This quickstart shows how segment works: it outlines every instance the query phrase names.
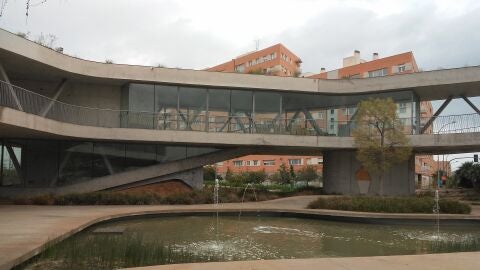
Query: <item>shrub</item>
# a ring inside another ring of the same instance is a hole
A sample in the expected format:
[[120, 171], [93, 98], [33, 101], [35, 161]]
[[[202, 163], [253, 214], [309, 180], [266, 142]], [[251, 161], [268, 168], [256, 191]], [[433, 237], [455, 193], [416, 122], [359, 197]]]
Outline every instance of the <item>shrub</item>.
[[[166, 204], [170, 205], [183, 204], [209, 204], [213, 203], [213, 186], [208, 186], [201, 190], [195, 190], [167, 195], [162, 195], [152, 192], [103, 191], [84, 193], [75, 193], [63, 195], [45, 195], [28, 198], [18, 198], [13, 201], [16, 204], [60, 205], [147, 205]], [[290, 185], [274, 185], [275, 191], [268, 190], [271, 188], [256, 184], [251, 187], [255, 189], [258, 201], [266, 200], [295, 195], [299, 193], [303, 195], [308, 194], [318, 194], [318, 189], [308, 188], [304, 188], [298, 189]], [[221, 187], [219, 194], [220, 203], [241, 202], [244, 190], [243, 186], [241, 187]], [[255, 201], [255, 197], [253, 191], [249, 188], [245, 194], [245, 201]]]
[[470, 188], [474, 187], [478, 189], [480, 188], [480, 164], [471, 162], [467, 162], [463, 164], [462, 164], [460, 168], [458, 168], [455, 172], [455, 176], [457, 183], [458, 181], [458, 186], [466, 188]]
[[[312, 202], [308, 206], [309, 209], [328, 209], [349, 211], [372, 212], [397, 213], [432, 213], [434, 202], [433, 198], [429, 197], [360, 197], [338, 196], [339, 197], [320, 198]], [[456, 201], [448, 200], [440, 200], [440, 209], [441, 213], [458, 214], [469, 214], [472, 208], [467, 204]]]
[[53, 195], [39, 195], [41, 196], [37, 196], [33, 198], [32, 199], [32, 203], [38, 205], [51, 205], [54, 201], [54, 199]]
[[305, 167], [298, 171], [297, 176], [297, 181], [303, 181], [307, 183], [308, 186], [308, 183], [315, 180], [319, 178], [319, 176], [316, 170], [312, 165], [309, 165]]
[[216, 176], [216, 172], [215, 167], [211, 166], [204, 166], [203, 169], [203, 179], [206, 180], [212, 181], [215, 180]]

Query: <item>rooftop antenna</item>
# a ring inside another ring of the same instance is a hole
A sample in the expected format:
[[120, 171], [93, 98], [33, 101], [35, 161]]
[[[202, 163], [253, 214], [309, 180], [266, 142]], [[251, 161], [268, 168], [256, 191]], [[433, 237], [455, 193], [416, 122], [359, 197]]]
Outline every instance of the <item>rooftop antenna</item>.
[[255, 44], [255, 51], [258, 51], [259, 49], [260, 43], [260, 39], [256, 39], [254, 40]]

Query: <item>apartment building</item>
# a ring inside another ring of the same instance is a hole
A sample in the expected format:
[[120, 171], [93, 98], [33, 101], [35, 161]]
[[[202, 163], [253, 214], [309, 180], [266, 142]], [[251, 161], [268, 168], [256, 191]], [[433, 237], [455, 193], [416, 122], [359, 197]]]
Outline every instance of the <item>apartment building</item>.
[[204, 70], [208, 71], [223, 72], [228, 72], [249, 73], [282, 76], [298, 76], [300, 72], [301, 59], [281, 44], [277, 44], [267, 48], [246, 53], [219, 65]]
[[263, 171], [270, 175], [279, 171], [281, 165], [285, 164], [288, 168], [293, 167], [294, 171], [298, 171], [309, 165], [316, 169], [317, 173], [321, 174], [323, 166], [323, 158], [320, 156], [290, 156], [268, 155], [251, 155], [217, 163], [215, 165], [217, 169], [217, 173], [221, 175], [225, 175], [229, 169], [232, 173], [236, 173], [252, 171]]

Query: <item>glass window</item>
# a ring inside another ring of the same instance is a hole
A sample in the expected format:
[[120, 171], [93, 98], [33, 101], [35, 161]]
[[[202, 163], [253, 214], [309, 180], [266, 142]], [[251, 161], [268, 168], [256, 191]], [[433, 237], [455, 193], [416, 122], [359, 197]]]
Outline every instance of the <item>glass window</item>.
[[280, 126], [283, 122], [281, 120], [282, 116], [281, 107], [282, 97], [280, 93], [269, 92], [263, 91], [256, 91], [255, 94], [255, 127], [257, 133], [274, 133], [279, 131]]
[[178, 160], [185, 159], [187, 155], [187, 151], [186, 146], [172, 146], [158, 145], [157, 148], [157, 161], [162, 163], [165, 162], [174, 161]]
[[385, 68], [381, 69], [367, 72], [369, 73], [369, 77], [377, 77], [386, 76], [388, 75], [387, 68]]
[[57, 182], [57, 186], [65, 185], [88, 180], [92, 178], [93, 172], [93, 164], [92, 160], [93, 148], [93, 143], [87, 142], [60, 142], [59, 165], [59, 176]]
[[233, 165], [237, 167], [243, 166], [243, 161], [241, 160], [235, 160], [234, 162], [233, 160]]
[[181, 129], [201, 131], [205, 130], [205, 126], [207, 103], [207, 91], [205, 88], [179, 87], [179, 128]]
[[176, 86], [164, 85], [155, 85], [155, 111], [160, 113], [157, 117], [157, 127], [160, 129], [177, 129], [178, 99], [178, 90]]
[[110, 143], [94, 143], [93, 154], [92, 158], [93, 166], [93, 177], [99, 177], [114, 174], [123, 171], [125, 167], [125, 153], [126, 149], [124, 144]]
[[18, 145], [14, 145], [11, 143], [5, 141], [0, 150], [0, 154], [2, 154], [1, 161], [2, 180], [1, 185], [4, 186], [13, 186], [22, 184], [21, 174], [22, 154], [22, 148]]
[[154, 124], [153, 111], [154, 113], [154, 86], [147, 84], [136, 84], [132, 83], [126, 88], [122, 89], [122, 96], [121, 105], [123, 110], [125, 110], [121, 115], [121, 123], [122, 127], [135, 128], [147, 128], [151, 129]]
[[398, 113], [406, 113], [407, 109], [407, 104], [405, 103], [398, 103]]
[[301, 165], [302, 163], [302, 159], [289, 159], [289, 165]]
[[155, 165], [157, 163], [156, 156], [156, 147], [148, 144], [127, 144], [125, 151], [125, 166], [124, 170], [129, 170], [147, 166]]
[[142, 112], [154, 112], [154, 85], [144, 84], [130, 84], [129, 91], [129, 111]]
[[209, 111], [208, 113], [210, 118], [214, 121], [209, 121], [208, 125], [209, 131], [216, 132], [228, 131], [230, 126], [228, 123], [229, 119], [230, 107], [230, 90], [222, 89], [209, 89], [208, 95], [209, 103]]
[[[26, 186], [31, 187], [47, 187], [51, 185], [55, 185], [58, 174], [58, 148], [59, 144], [57, 141], [43, 140], [28, 140], [21, 143], [24, 145], [23, 150], [24, 153], [22, 162], [27, 166], [23, 166], [22, 173]], [[41, 160], [41, 162], [37, 161]]]
[[263, 163], [264, 166], [274, 166], [275, 164], [275, 160], [264, 160]]
[[237, 132], [249, 133], [251, 129], [252, 125], [251, 119], [252, 115], [253, 105], [253, 91], [249, 91], [231, 90], [231, 114], [230, 125], [231, 123], [230, 131]]
[[251, 91], [232, 90], [231, 93], [231, 114], [235, 116], [246, 116], [250, 117], [252, 113], [253, 107], [253, 92]]

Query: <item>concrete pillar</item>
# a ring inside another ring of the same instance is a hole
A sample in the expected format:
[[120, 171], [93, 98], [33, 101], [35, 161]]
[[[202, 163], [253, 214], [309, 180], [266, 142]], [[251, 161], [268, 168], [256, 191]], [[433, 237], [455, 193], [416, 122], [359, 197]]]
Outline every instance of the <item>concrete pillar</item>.
[[[326, 193], [332, 194], [355, 195], [366, 194], [370, 185], [375, 183], [374, 179], [370, 176], [370, 181], [366, 180], [365, 175], [368, 179], [368, 173], [362, 169], [360, 162], [356, 159], [356, 155], [355, 151], [326, 151], [323, 156], [324, 168], [323, 166], [324, 189]], [[398, 196], [413, 195], [415, 192], [415, 172], [414, 155], [409, 160], [395, 166], [387, 173], [383, 176], [384, 190], [384, 195], [389, 196]]]

